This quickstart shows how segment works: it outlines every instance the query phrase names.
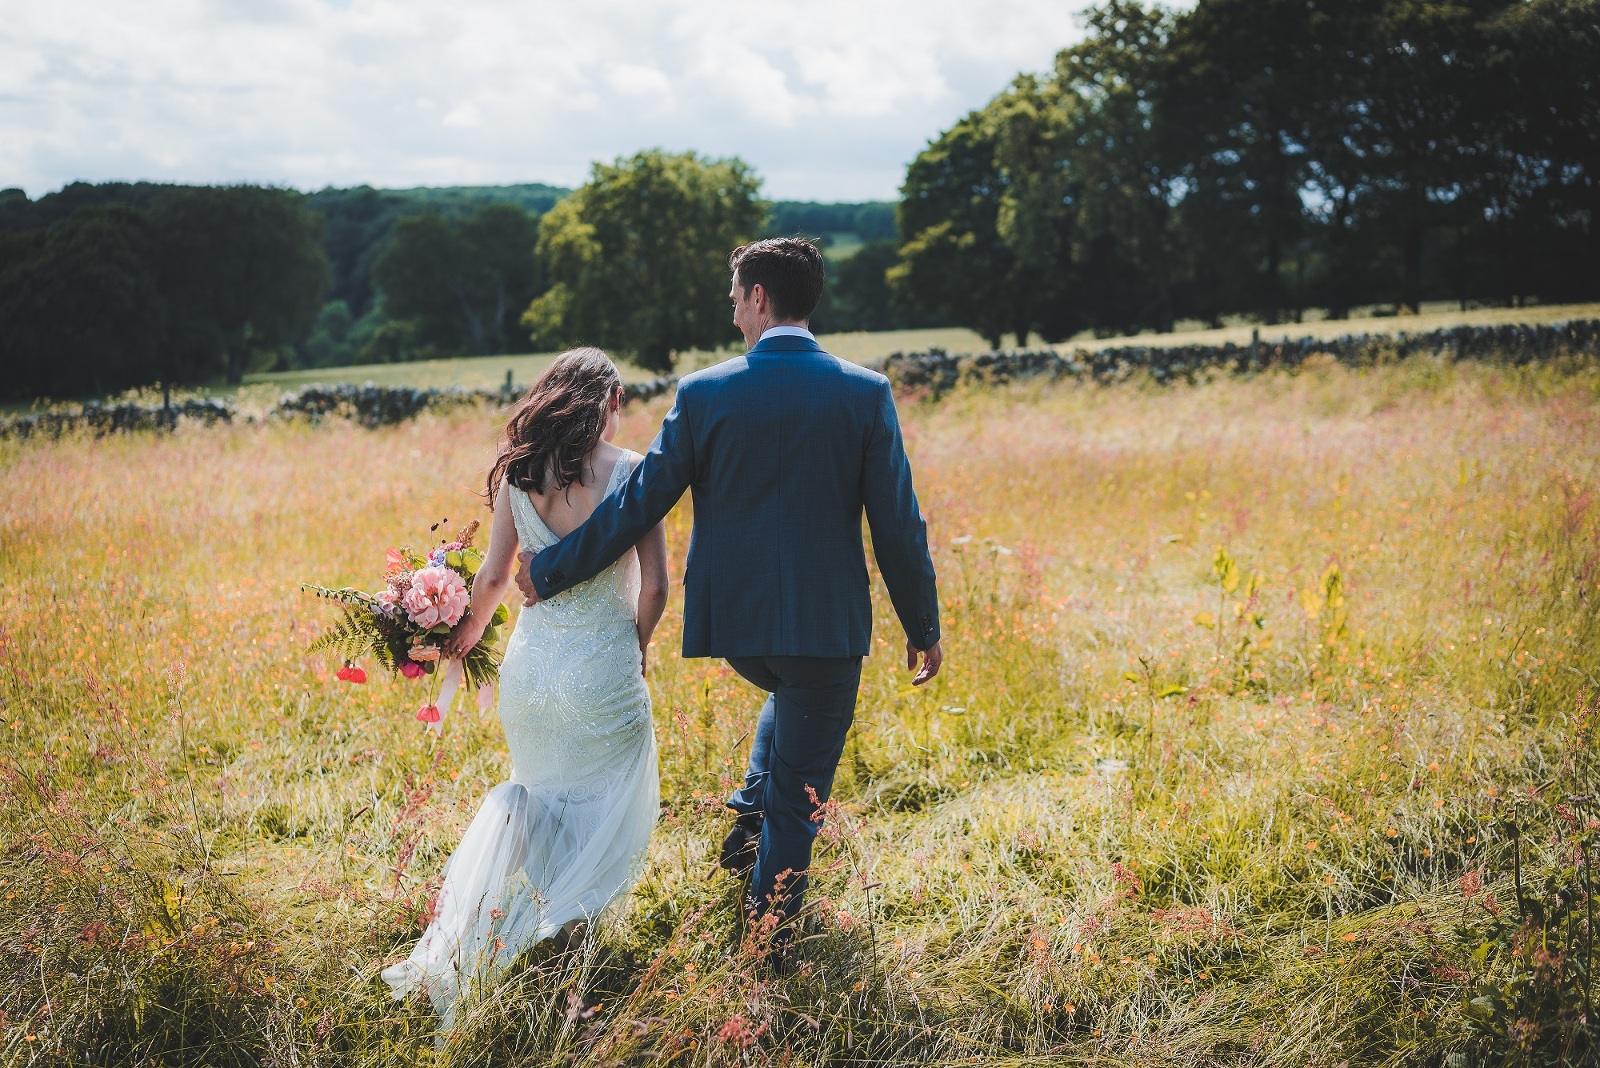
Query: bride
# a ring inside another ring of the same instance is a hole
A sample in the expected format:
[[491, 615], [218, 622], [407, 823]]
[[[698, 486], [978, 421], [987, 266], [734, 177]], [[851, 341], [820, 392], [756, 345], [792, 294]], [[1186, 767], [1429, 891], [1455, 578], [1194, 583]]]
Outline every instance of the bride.
[[[507, 646], [500, 674], [499, 712], [512, 760], [510, 779], [491, 790], [447, 865], [433, 921], [407, 959], [381, 973], [398, 999], [423, 988], [448, 1029], [461, 996], [489, 989], [522, 950], [559, 934], [568, 937], [632, 885], [659, 811], [658, 768], [649, 694], [643, 676], [650, 638], [664, 608], [667, 591], [665, 534], [659, 524], [636, 547], [591, 580], [522, 611]], [[557, 356], [510, 418], [486, 487], [494, 517], [485, 559], [473, 585], [472, 603], [446, 645], [446, 655], [458, 659], [477, 642], [512, 580], [519, 545], [536, 553], [580, 526], [606, 495], [622, 484], [640, 457], [613, 445], [624, 387], [614, 363], [599, 349], [579, 348]]]

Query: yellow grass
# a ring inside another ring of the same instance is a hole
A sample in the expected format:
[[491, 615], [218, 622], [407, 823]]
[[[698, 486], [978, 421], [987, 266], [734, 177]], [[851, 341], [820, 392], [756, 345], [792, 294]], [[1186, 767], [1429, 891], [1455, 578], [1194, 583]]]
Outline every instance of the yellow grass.
[[[375, 973], [406, 952], [450, 848], [507, 761], [497, 722], [465, 713], [435, 743], [411, 717], [423, 689], [402, 681], [336, 684], [333, 661], [303, 651], [330, 615], [295, 583], [374, 584], [386, 546], [482, 514], [473, 494], [494, 445], [490, 414], [460, 411], [389, 429], [263, 425], [59, 443], [0, 443], [0, 564], [10, 596], [0, 627], [0, 969], [0, 1063], [314, 1064], [1437, 1063], [1477, 1042], [1464, 1007], [1481, 982], [1514, 992], [1499, 1022], [1559, 1029], [1575, 1010], [1571, 987], [1519, 966], [1513, 862], [1529, 897], [1555, 909], [1592, 811], [1592, 743], [1584, 696], [1600, 668], [1594, 600], [1600, 561], [1600, 376], [1592, 365], [1515, 370], [1414, 360], [1360, 372], [1331, 365], [1166, 390], [1136, 384], [964, 393], [902, 413], [941, 580], [948, 662], [934, 686], [910, 692], [885, 598], [823, 848], [799, 974], [761, 974], [736, 916], [737, 884], [708, 874], [725, 822], [719, 800], [740, 770], [759, 697], [720, 662], [679, 660], [677, 601], [664, 619], [652, 674], [665, 803], [642, 883], [584, 950], [555, 958], [542, 951], [447, 1040], [422, 1006], [390, 1003]], [[662, 402], [627, 412], [624, 442], [647, 444]], [[691, 520], [685, 505], [668, 524], [676, 575]]]

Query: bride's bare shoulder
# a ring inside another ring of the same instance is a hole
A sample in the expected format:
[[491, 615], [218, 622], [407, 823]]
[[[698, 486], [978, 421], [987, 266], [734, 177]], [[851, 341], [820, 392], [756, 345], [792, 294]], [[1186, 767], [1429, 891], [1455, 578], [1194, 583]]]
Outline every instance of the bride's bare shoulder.
[[604, 482], [617, 462], [628, 451], [612, 443], [601, 440], [590, 454], [586, 465], [587, 471], [593, 471], [596, 482]]

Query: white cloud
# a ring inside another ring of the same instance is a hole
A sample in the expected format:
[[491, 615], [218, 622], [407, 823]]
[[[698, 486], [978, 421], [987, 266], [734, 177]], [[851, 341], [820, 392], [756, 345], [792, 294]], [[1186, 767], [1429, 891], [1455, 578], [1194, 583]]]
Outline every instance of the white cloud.
[[491, 0], [152, 0], [120, 5], [97, 0], [0, 0], [0, 186], [19, 185], [35, 196], [73, 180], [267, 181], [298, 186], [582, 181], [591, 162], [655, 146], [743, 157], [765, 177], [768, 196], [822, 199], [893, 197], [907, 163], [928, 139], [1002, 88], [1018, 70], [1045, 69], [1058, 48], [1080, 37], [1079, 0], [779, 0], [738, 4], [685, 0], [588, 0], [580, 4]]

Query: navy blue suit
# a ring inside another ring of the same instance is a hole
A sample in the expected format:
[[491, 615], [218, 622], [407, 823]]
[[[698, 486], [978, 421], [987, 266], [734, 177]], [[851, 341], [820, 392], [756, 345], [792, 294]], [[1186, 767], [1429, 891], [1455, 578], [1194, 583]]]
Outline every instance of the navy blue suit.
[[730, 800], [730, 808], [766, 813], [752, 889], [763, 905], [779, 885], [797, 906], [816, 829], [807, 785], [825, 801], [853, 714], [861, 658], [869, 652], [872, 615], [861, 523], [865, 514], [877, 563], [902, 626], [914, 647], [926, 650], [940, 638], [935, 576], [889, 383], [882, 375], [827, 354], [808, 336], [768, 336], [744, 355], [687, 376], [650, 450], [628, 479], [578, 530], [533, 558], [528, 573], [543, 600], [599, 573], [660, 522], [687, 489], [693, 493], [694, 521], [685, 575], [683, 656], [727, 658], [740, 673], [773, 694], [758, 726], [747, 785]]

